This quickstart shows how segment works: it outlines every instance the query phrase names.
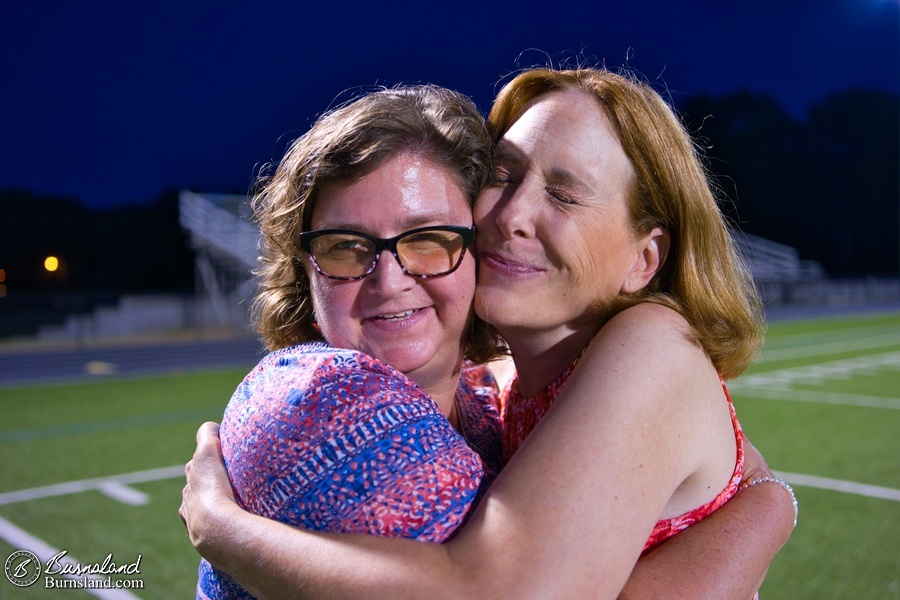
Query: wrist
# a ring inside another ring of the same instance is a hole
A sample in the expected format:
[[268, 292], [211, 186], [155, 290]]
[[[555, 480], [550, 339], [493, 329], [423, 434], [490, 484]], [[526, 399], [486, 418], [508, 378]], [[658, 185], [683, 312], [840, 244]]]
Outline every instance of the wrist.
[[[785, 516], [790, 515], [790, 528], [786, 530], [785, 543], [790, 536], [796, 526], [800, 511], [800, 507], [793, 489], [785, 480], [769, 475], [761, 475], [752, 478], [741, 484], [740, 488], [743, 492], [752, 489], [758, 494], [767, 494], [776, 507]], [[759, 485], [764, 483], [774, 485]]]
[[194, 545], [196, 550], [215, 567], [230, 573], [228, 548], [240, 546], [240, 540], [236, 539], [240, 532], [240, 524], [243, 518], [248, 514], [232, 501], [213, 501], [205, 504], [203, 518], [198, 519], [198, 525], [194, 532]]

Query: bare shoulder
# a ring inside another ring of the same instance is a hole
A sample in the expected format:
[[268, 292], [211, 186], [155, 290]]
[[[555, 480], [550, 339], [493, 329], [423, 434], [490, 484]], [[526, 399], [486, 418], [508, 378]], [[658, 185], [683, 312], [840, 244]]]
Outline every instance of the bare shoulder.
[[673, 309], [655, 303], [645, 302], [626, 309], [611, 318], [601, 329], [601, 334], [615, 339], [622, 338], [631, 341], [639, 341], [652, 346], [657, 346], [664, 341], [667, 345], [674, 343], [700, 347], [695, 343], [691, 326], [684, 317]]
[[714, 369], [708, 356], [693, 334], [691, 327], [685, 318], [672, 309], [654, 303], [644, 303], [626, 309], [609, 320], [596, 335], [584, 357], [595, 368], [618, 369], [630, 373], [641, 372], [643, 381], [665, 381], [667, 389], [672, 390], [681, 385], [686, 393], [695, 384], [700, 374], [706, 379], [714, 375]]

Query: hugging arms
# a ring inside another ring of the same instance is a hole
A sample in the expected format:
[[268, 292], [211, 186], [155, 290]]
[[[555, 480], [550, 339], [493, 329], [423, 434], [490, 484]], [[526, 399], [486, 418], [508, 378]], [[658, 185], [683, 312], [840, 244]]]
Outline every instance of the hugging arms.
[[[397, 241], [420, 227], [466, 226], [466, 205], [473, 200], [479, 265], [475, 310], [502, 335], [516, 364], [517, 378], [502, 399], [503, 450], [508, 464], [455, 537], [443, 544], [298, 531], [243, 511], [231, 499], [211, 427], [202, 428], [182, 507], [193, 541], [202, 554], [258, 595], [474, 596], [613, 596], [662, 588], [668, 596], [750, 597], [771, 559], [790, 534], [793, 506], [781, 485], [758, 485], [735, 494], [745, 472], [743, 441], [722, 381], [739, 374], [752, 358], [760, 324], [751, 285], [731, 247], [723, 221], [689, 139], [666, 104], [648, 87], [616, 74], [590, 69], [569, 72], [537, 70], [521, 74], [502, 91], [489, 118], [497, 154], [487, 187], [460, 185], [455, 170], [421, 139], [385, 150], [385, 157], [348, 175], [322, 176], [321, 190], [308, 196], [311, 205], [281, 210], [310, 211], [294, 220], [299, 231], [354, 233], [320, 249], [297, 250], [296, 262], [310, 292], [321, 336], [334, 346], [359, 349], [394, 366], [429, 392], [451, 423], [460, 424], [453, 393], [464, 351], [438, 353], [434, 338], [456, 339], [476, 322], [470, 312], [456, 310], [448, 288], [473, 291], [454, 279], [475, 271], [470, 252], [450, 272], [417, 270], [414, 251]], [[642, 557], [651, 535], [660, 542], [690, 524], [668, 543]], [[446, 240], [436, 252], [459, 258]], [[310, 182], [286, 168], [285, 181]], [[343, 272], [337, 264], [360, 265]]]

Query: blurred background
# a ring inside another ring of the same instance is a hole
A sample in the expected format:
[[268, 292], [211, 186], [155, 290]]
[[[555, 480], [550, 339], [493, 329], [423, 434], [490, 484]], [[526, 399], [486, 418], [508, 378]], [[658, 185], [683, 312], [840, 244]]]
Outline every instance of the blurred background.
[[246, 197], [254, 181], [321, 112], [352, 95], [379, 85], [430, 81], [468, 93], [485, 112], [503, 80], [522, 66], [583, 63], [632, 68], [670, 99], [705, 152], [731, 219], [770, 307], [879, 304], [900, 299], [900, 179], [900, 3], [896, 0], [633, 1], [554, 4], [454, 2], [429, 7], [425, 3], [157, 2], [150, 5], [85, 0], [7, 3], [0, 11], [0, 66], [5, 80], [0, 112], [0, 339], [84, 340], [178, 330], [245, 333], [256, 233], [247, 221]]
[[[260, 346], [247, 325], [258, 233], [249, 220], [247, 197], [258, 177], [328, 108], [376, 86], [432, 82], [467, 93], [486, 112], [501, 84], [519, 69], [536, 65], [597, 65], [632, 69], [670, 100], [703, 151], [741, 248], [765, 297], [769, 325], [765, 351], [747, 374], [730, 384], [744, 429], [779, 475], [796, 486], [801, 506], [800, 525], [769, 571], [762, 598], [900, 598], [900, 234], [900, 0], [647, 0], [550, 3], [523, 2], [191, 1], [34, 0], [0, 3], [0, 415], [0, 560], [25, 547], [45, 559], [61, 550], [87, 564], [111, 554], [122, 564], [143, 555], [141, 589], [100, 590], [95, 596], [133, 599], [192, 597], [198, 559], [176, 514], [196, 429], [204, 420], [218, 420], [231, 393], [260, 356]], [[55, 580], [20, 589], [0, 578], [0, 598], [58, 598]]]

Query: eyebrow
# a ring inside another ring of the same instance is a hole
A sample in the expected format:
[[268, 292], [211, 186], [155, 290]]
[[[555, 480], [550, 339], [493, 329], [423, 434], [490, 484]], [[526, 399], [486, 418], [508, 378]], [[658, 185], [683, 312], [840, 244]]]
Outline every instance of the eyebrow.
[[592, 193], [593, 191], [589, 185], [570, 171], [560, 168], [554, 168], [547, 174], [547, 178], [548, 183], [574, 189], [586, 193]]
[[[468, 227], [472, 225], [471, 222], [465, 223], [456, 223], [457, 219], [451, 218], [448, 214], [426, 213], [418, 213], [404, 220], [401, 225], [402, 231], [407, 231], [423, 227], [436, 226], [459, 226]], [[329, 229], [340, 229], [354, 231], [371, 235], [371, 232], [366, 229], [362, 223], [351, 223], [344, 221], [337, 221], [333, 223], [326, 223], [326, 226], [317, 228], [320, 230]], [[471, 221], [471, 217], [463, 220]]]
[[501, 160], [505, 162], [514, 163], [518, 165], [526, 162], [523, 153], [513, 144], [502, 139], [495, 147], [494, 154], [494, 161]]
[[[581, 178], [576, 175], [571, 171], [562, 167], [553, 167], [549, 172], [543, 173], [545, 180], [550, 184], [573, 188], [575, 190], [587, 193], [592, 193], [592, 188]], [[528, 162], [527, 157], [513, 144], [502, 139], [495, 148], [494, 156], [494, 160], [520, 167]]]

